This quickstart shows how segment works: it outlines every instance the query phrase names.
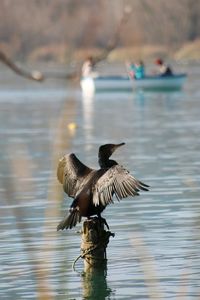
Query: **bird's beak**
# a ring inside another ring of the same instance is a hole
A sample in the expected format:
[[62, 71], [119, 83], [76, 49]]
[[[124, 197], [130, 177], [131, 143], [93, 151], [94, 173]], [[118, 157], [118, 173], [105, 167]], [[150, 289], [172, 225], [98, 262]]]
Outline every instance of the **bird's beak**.
[[125, 145], [125, 143], [119, 143], [121, 144], [117, 144], [116, 147], [117, 148], [121, 146]]
[[119, 143], [121, 144], [116, 144], [114, 148], [114, 151], [118, 148], [126, 144], [124, 143]]

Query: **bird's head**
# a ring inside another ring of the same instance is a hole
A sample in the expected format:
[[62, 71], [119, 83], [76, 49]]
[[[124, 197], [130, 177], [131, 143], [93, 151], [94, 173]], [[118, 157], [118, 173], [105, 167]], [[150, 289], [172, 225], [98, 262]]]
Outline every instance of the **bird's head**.
[[99, 159], [105, 159], [103, 160], [109, 159], [109, 158], [113, 153], [116, 149], [124, 145], [125, 145], [125, 143], [122, 143], [118, 144], [109, 144], [101, 145], [99, 148], [99, 153], [98, 155]]

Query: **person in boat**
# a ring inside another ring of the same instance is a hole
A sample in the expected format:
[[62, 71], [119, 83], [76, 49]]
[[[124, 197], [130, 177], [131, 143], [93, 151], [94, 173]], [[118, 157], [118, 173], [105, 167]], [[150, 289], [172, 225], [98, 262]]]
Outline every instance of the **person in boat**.
[[96, 73], [94, 69], [95, 65], [95, 62], [92, 56], [88, 56], [84, 62], [82, 68], [82, 76], [83, 78], [90, 77], [96, 77], [97, 75], [97, 71]]
[[128, 71], [129, 75], [131, 78], [140, 79], [145, 77], [145, 68], [144, 64], [142, 60], [139, 61], [135, 63], [128, 63], [127, 66]]
[[162, 59], [161, 60], [160, 58], [156, 60], [155, 63], [158, 67], [158, 75], [163, 76], [169, 76], [173, 75], [173, 74], [172, 70], [170, 66], [165, 64]]

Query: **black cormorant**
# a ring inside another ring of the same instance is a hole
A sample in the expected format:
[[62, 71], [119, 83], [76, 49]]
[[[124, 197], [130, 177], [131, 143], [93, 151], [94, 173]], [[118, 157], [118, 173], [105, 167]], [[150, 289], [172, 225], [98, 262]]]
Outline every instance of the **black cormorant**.
[[126, 143], [121, 143], [119, 144], [106, 144], [99, 147], [98, 160], [100, 167], [99, 171], [92, 169], [86, 166], [72, 153], [61, 158], [58, 165], [57, 176], [60, 183], [63, 184], [63, 188], [69, 197], [74, 198], [69, 211], [62, 221], [57, 225], [57, 230], [61, 230], [71, 228], [81, 221], [81, 217], [90, 217], [96, 214], [100, 219], [102, 212], [108, 204], [113, 203], [113, 196], [115, 195], [118, 200], [126, 197], [139, 195], [140, 190], [148, 191], [149, 186], [133, 177], [123, 166], [119, 165], [116, 161], [109, 159], [113, 152], [119, 147]]

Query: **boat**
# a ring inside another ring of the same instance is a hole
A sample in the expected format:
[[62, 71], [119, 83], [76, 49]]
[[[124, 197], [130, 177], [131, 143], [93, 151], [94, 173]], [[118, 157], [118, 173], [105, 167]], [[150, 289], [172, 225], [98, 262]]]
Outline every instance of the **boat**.
[[163, 76], [157, 76], [159, 75], [151, 76], [145, 76], [144, 78], [138, 79], [131, 79], [133, 90], [150, 90], [154, 91], [158, 90], [159, 91], [163, 91], [168, 90], [166, 91], [180, 90], [183, 86], [185, 82], [187, 75], [185, 74], [173, 74], [175, 75]]
[[95, 77], [90, 77], [82, 78], [80, 83], [81, 85], [82, 91], [87, 93], [90, 92], [102, 92], [107, 91], [111, 92], [122, 91], [132, 91], [132, 87], [131, 82], [128, 76], [99, 76]]
[[84, 92], [110, 92], [122, 91], [143, 90], [150, 90], [154, 91], [159, 90], [159, 91], [170, 90], [179, 90], [182, 88], [187, 76], [186, 74], [176, 74], [168, 76], [157, 76], [159, 75], [152, 76], [145, 76], [144, 78], [138, 79], [131, 78], [127, 76], [107, 76], [87, 77], [81, 79], [81, 87]]

